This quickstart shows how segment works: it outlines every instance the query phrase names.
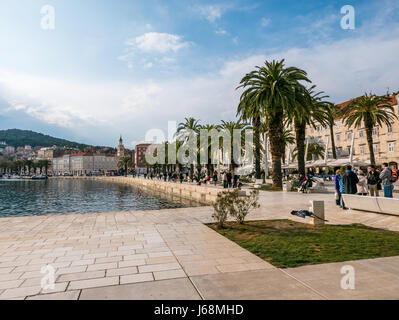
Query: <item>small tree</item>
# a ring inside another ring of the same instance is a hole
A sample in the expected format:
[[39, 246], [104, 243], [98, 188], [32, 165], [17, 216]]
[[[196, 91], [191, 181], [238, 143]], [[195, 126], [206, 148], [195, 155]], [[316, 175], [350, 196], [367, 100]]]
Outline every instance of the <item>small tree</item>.
[[220, 229], [224, 228], [224, 223], [226, 222], [229, 212], [230, 214], [233, 209], [234, 211], [234, 206], [232, 206], [234, 197], [234, 192], [224, 191], [217, 195], [217, 198], [214, 204], [213, 203], [214, 213], [212, 214], [212, 218], [216, 219], [217, 224], [217, 228]]
[[259, 194], [259, 190], [252, 190], [248, 196], [242, 197], [239, 196], [239, 191], [240, 190], [236, 189], [230, 192], [226, 191], [222, 192], [218, 194], [216, 201], [213, 205], [215, 211], [212, 216], [217, 222], [217, 228], [219, 229], [224, 228], [224, 223], [226, 222], [228, 215], [235, 217], [239, 224], [243, 224], [246, 217], [251, 209], [258, 208], [260, 206], [258, 202]]
[[249, 195], [250, 196], [243, 197], [239, 197], [238, 194], [238, 190], [234, 190], [234, 199], [233, 204], [234, 210], [231, 210], [230, 214], [235, 217], [237, 221], [239, 224], [243, 224], [246, 217], [250, 211], [252, 209], [259, 208], [260, 206], [258, 202], [259, 196], [259, 191], [257, 190], [252, 190]]

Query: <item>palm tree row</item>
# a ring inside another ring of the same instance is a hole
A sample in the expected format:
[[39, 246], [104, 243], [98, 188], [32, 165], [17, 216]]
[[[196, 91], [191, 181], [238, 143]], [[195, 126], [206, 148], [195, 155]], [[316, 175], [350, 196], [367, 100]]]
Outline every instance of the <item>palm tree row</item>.
[[[204, 152], [207, 156], [205, 163], [207, 174], [210, 175], [214, 170], [215, 162], [219, 161], [219, 154], [212, 154], [213, 148], [213, 142], [210, 134], [214, 130], [225, 133], [232, 137], [235, 130], [241, 131], [241, 147], [243, 148], [245, 144], [245, 130], [252, 128], [249, 124], [242, 120], [234, 121], [223, 121], [219, 124], [200, 124], [200, 120], [190, 117], [183, 120], [185, 121], [178, 124], [176, 135], [177, 141], [173, 142], [175, 144], [176, 158], [178, 158], [179, 151], [183, 150], [184, 156], [188, 157], [190, 152], [195, 154], [189, 163], [190, 169], [189, 173], [190, 179], [194, 178], [195, 168], [199, 173], [204, 165], [201, 161], [201, 153]], [[234, 169], [237, 165], [234, 158], [234, 139], [230, 139], [228, 147], [229, 150], [224, 150], [225, 146], [223, 143], [223, 134], [217, 138], [217, 150], [220, 150], [222, 157], [228, 155], [230, 158], [223, 162], [229, 165], [229, 169]], [[168, 152], [171, 142], [164, 142], [165, 152], [165, 164], [156, 163], [152, 166], [146, 165], [158, 171], [161, 166], [163, 172], [176, 170], [176, 165], [172, 164], [168, 164]], [[208, 134], [208, 139], [205, 143], [205, 145], [201, 143], [200, 135], [203, 130]], [[181, 171], [182, 165], [178, 160], [178, 166]], [[157, 156], [157, 150], [154, 150], [153, 156]], [[192, 146], [187, 144], [194, 143]], [[244, 156], [242, 152], [240, 156]]]
[[37, 170], [39, 170], [40, 174], [43, 174], [43, 170], [46, 176], [48, 173], [48, 169], [51, 165], [51, 160], [40, 160], [36, 161], [30, 160], [18, 160], [16, 161], [0, 162], [0, 167], [1, 171], [11, 173], [15, 173], [21, 175], [30, 175], [33, 173], [37, 173]]
[[[372, 134], [373, 127], [377, 125], [391, 125], [392, 121], [397, 118], [387, 96], [378, 96], [374, 94], [367, 94], [352, 101], [343, 109], [332, 103], [325, 100], [328, 96], [316, 91], [314, 84], [308, 88], [304, 85], [311, 82], [304, 70], [294, 67], [286, 67], [284, 60], [279, 61], [266, 61], [264, 66], [257, 66], [254, 70], [243, 77], [237, 89], [243, 89], [237, 110], [237, 114], [240, 119], [251, 121], [255, 132], [255, 165], [256, 177], [260, 178], [260, 134], [265, 131], [268, 136], [272, 158], [272, 179], [274, 187], [282, 187], [282, 175], [281, 164], [284, 157], [286, 145], [291, 143], [293, 139], [287, 139], [286, 127], [293, 123], [295, 134], [295, 155], [298, 161], [298, 172], [305, 175], [305, 153], [306, 127], [311, 126], [316, 127], [316, 125], [329, 126], [332, 146], [333, 158], [337, 158], [334, 135], [334, 126], [336, 118], [342, 118], [346, 126], [359, 128], [363, 125], [365, 126], [370, 155], [371, 164], [375, 165]], [[307, 146], [316, 158], [324, 156], [324, 152], [329, 152], [316, 143], [312, 143]]]

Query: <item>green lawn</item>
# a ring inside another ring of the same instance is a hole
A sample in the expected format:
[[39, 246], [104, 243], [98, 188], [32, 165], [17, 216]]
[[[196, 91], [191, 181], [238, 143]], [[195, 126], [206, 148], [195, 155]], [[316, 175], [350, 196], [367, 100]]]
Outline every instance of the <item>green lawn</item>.
[[225, 229], [217, 230], [214, 224], [210, 224], [209, 226], [247, 250], [276, 266], [282, 268], [324, 263], [399, 255], [399, 232], [388, 231], [369, 227], [360, 224], [344, 225], [328, 225], [316, 227], [312, 225], [286, 220], [269, 220], [265, 221], [251, 221], [241, 225], [234, 222], [228, 222]]

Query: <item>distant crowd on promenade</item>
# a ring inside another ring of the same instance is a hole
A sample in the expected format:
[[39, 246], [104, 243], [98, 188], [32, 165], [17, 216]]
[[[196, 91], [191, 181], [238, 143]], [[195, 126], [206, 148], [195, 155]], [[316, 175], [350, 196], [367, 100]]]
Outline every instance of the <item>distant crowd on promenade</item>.
[[346, 210], [345, 204], [343, 199], [342, 194], [356, 194], [362, 196], [366, 196], [379, 197], [381, 190], [385, 198], [393, 198], [394, 183], [398, 180], [398, 171], [389, 168], [388, 163], [383, 163], [381, 170], [372, 165], [368, 167], [368, 172], [366, 173], [361, 170], [352, 170], [352, 166], [347, 166], [345, 172], [337, 170], [334, 178], [335, 186], [335, 195], [336, 205]]
[[[157, 180], [161, 180], [171, 182], [178, 182], [182, 183], [185, 181], [191, 182], [200, 185], [203, 183], [212, 184], [216, 187], [220, 181], [224, 188], [237, 188], [242, 186], [239, 175], [234, 172], [234, 170], [224, 170], [220, 171], [220, 174], [215, 170], [212, 175], [206, 174], [202, 172], [196, 172], [191, 180], [189, 174], [181, 172], [177, 172], [153, 173], [155, 172], [143, 173], [142, 175], [144, 179]], [[133, 174], [134, 177], [139, 176], [140, 178], [140, 174], [134, 173]]]

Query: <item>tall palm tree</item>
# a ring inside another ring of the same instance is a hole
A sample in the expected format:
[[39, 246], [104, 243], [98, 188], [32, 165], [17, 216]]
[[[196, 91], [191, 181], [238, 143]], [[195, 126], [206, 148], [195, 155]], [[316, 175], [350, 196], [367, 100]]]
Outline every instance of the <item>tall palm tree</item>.
[[237, 110], [237, 115], [241, 120], [248, 121], [252, 122], [252, 124], [254, 131], [254, 141], [255, 175], [256, 180], [261, 178], [261, 152], [262, 146], [261, 148], [260, 138], [262, 131], [262, 106], [259, 104], [247, 104], [247, 100], [244, 104], [244, 102], [239, 104]]
[[[212, 140], [210, 136], [208, 136], [207, 147], [207, 165], [206, 163], [207, 170], [207, 174], [210, 175], [214, 172], [214, 165], [212, 162]], [[209, 132], [214, 129], [218, 129], [218, 126], [210, 124], [205, 124], [207, 125], [202, 125], [200, 126], [200, 130], [207, 130], [207, 132]]]
[[127, 176], [128, 170], [128, 168], [132, 166], [132, 161], [131, 157], [127, 156], [120, 159], [118, 163], [118, 167], [123, 169], [124, 171], [124, 175]]
[[349, 127], [359, 128], [364, 124], [365, 127], [367, 140], [370, 154], [370, 159], [371, 165], [375, 165], [375, 157], [373, 147], [373, 139], [372, 134], [373, 128], [377, 125], [381, 126], [384, 124], [388, 126], [391, 125], [394, 120], [398, 118], [394, 111], [394, 109], [388, 96], [378, 96], [372, 93], [368, 94], [366, 94], [350, 102], [343, 110], [344, 116], [344, 123]]
[[[229, 167], [231, 171], [233, 169], [238, 166], [237, 165], [234, 161], [233, 152], [234, 145], [233, 136], [234, 130], [240, 130], [241, 132], [241, 139], [240, 143], [242, 148], [245, 144], [245, 130], [251, 128], [249, 124], [241, 121], [243, 120], [238, 120], [237, 122], [233, 121], [226, 121], [222, 120], [220, 125], [218, 127], [219, 129], [226, 130], [229, 134], [231, 138], [230, 143], [230, 157], [229, 161], [230, 163]], [[223, 153], [226, 150], [222, 150]], [[220, 146], [223, 148], [223, 145]]]
[[306, 129], [308, 125], [315, 127], [317, 124], [326, 125], [326, 102], [323, 100], [328, 96], [321, 96], [324, 92], [315, 92], [315, 84], [309, 88], [302, 88], [301, 90], [297, 90], [297, 102], [299, 107], [294, 111], [292, 119], [294, 123], [295, 130], [298, 167], [298, 172], [304, 176], [306, 172], [305, 163], [305, 151]]
[[25, 160], [24, 162], [24, 166], [27, 167], [28, 171], [28, 175], [32, 174], [31, 173], [31, 168], [32, 168], [34, 163], [33, 162], [32, 160]]
[[283, 163], [285, 163], [286, 157], [286, 147], [295, 143], [295, 138], [293, 135], [291, 130], [290, 130], [286, 127], [284, 127], [282, 137], [282, 144], [284, 148], [282, 159]]
[[303, 70], [293, 67], [285, 67], [284, 60], [270, 62], [266, 61], [264, 66], [260, 67], [257, 66], [255, 70], [245, 75], [241, 81], [239, 87], [245, 89], [241, 96], [240, 100], [239, 109], [255, 109], [260, 111], [260, 116], [265, 117], [268, 124], [268, 132], [272, 157], [273, 172], [272, 173], [273, 186], [282, 188], [282, 172], [281, 167], [282, 151], [282, 139], [285, 117], [291, 117], [297, 108], [303, 108], [297, 102], [297, 91], [302, 90], [303, 86], [299, 81], [311, 82], [307, 77], [307, 73]]
[[341, 110], [338, 105], [337, 105], [333, 103], [327, 103], [326, 106], [326, 118], [330, 131], [331, 143], [333, 158], [337, 159], [334, 130], [335, 120], [341, 116], [342, 116], [342, 114]]
[[[177, 137], [185, 137], [186, 141], [189, 137], [188, 138], [187, 133], [192, 132], [196, 135], [197, 142], [196, 144], [198, 149], [198, 136], [200, 128], [201, 127], [199, 123], [201, 121], [191, 117], [188, 118], [185, 118], [185, 122], [179, 123], [176, 133]], [[194, 163], [190, 163], [190, 177], [191, 181], [193, 179], [194, 169]]]
[[51, 165], [53, 163], [49, 160], [42, 160], [42, 166], [43, 166], [45, 170], [45, 174], [47, 177], [48, 173], [48, 169]]

